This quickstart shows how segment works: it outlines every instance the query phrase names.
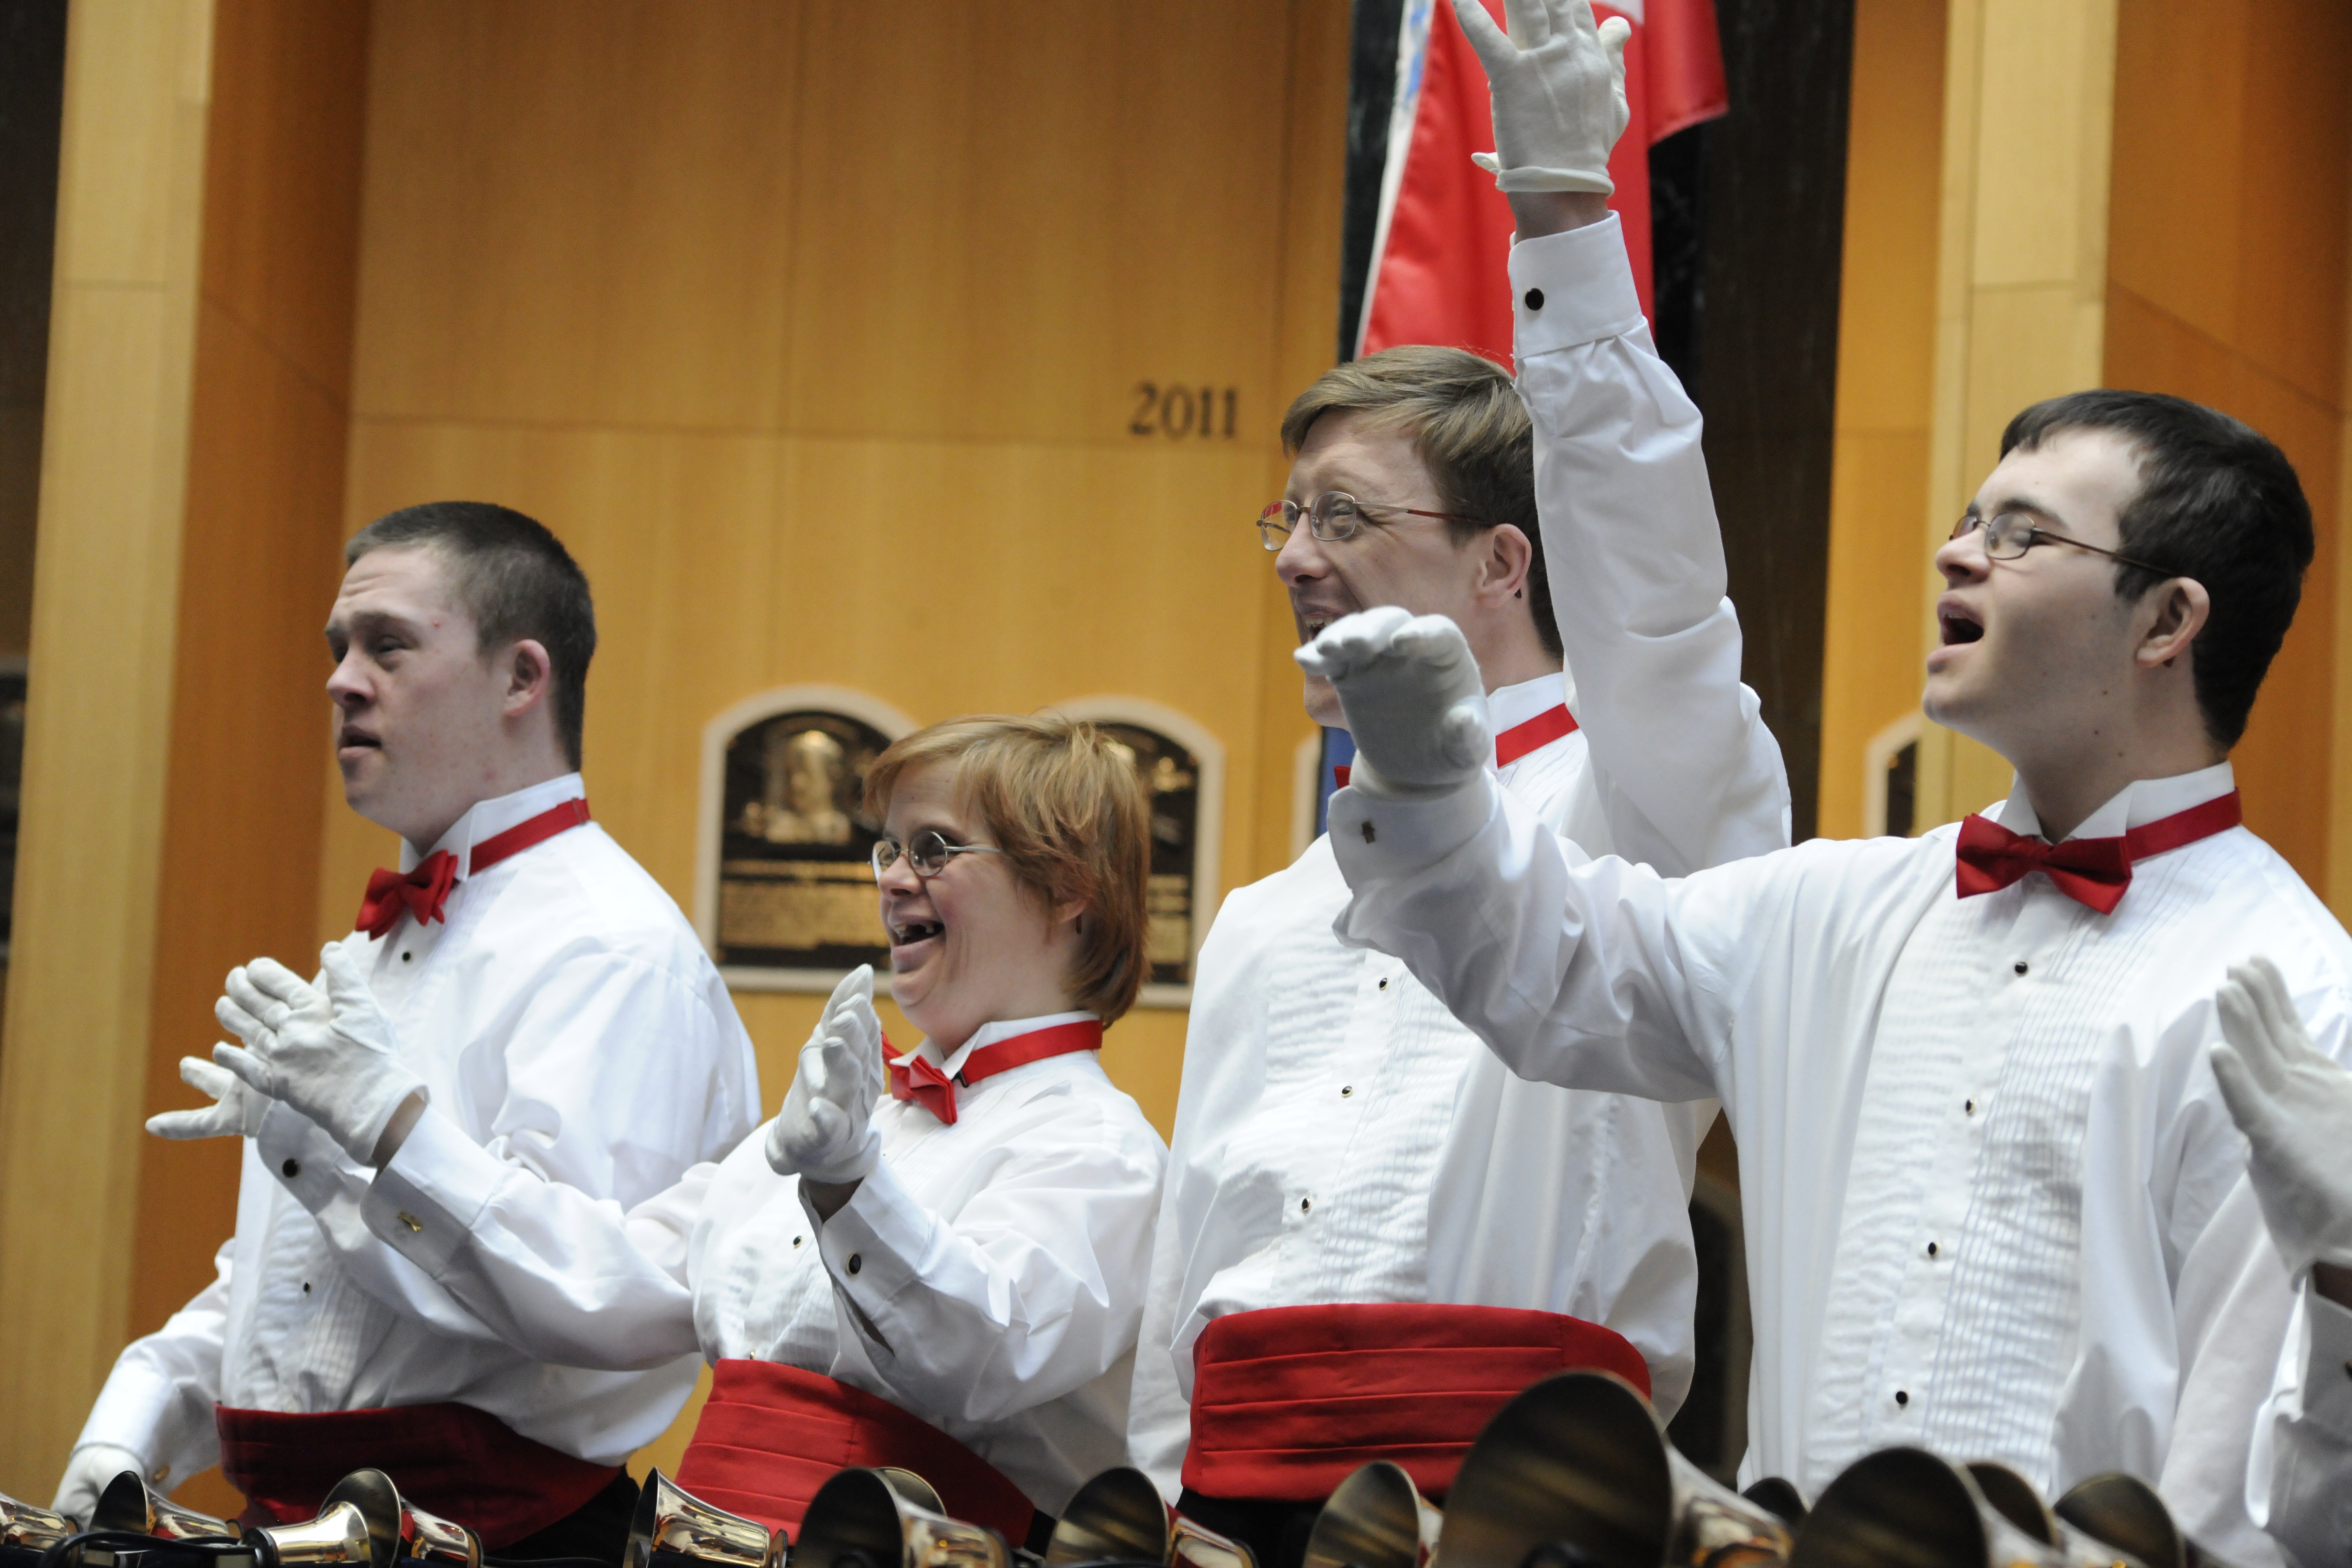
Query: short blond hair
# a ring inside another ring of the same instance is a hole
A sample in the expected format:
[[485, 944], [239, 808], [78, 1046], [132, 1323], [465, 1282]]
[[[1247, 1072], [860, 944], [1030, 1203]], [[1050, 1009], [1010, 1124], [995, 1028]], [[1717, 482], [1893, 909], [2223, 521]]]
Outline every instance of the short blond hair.
[[1088, 910], [1071, 984], [1073, 1005], [1111, 1023], [1131, 1007], [1147, 974], [1146, 949], [1150, 811], [1142, 784], [1124, 751], [1094, 725], [1049, 712], [1034, 716], [977, 715], [942, 721], [906, 736], [889, 746], [870, 766], [864, 787], [866, 810], [877, 819], [886, 815], [895, 784], [909, 769], [949, 766], [958, 805], [975, 814], [1024, 889], [1048, 909], [1075, 901]]
[[1504, 522], [1517, 527], [1532, 547], [1527, 590], [1528, 605], [1541, 644], [1554, 656], [1563, 652], [1549, 592], [1535, 496], [1531, 421], [1509, 374], [1496, 363], [1459, 348], [1403, 344], [1331, 368], [1298, 395], [1285, 415], [1280, 432], [1287, 454], [1296, 458], [1316, 422], [1328, 415], [1358, 415], [1411, 437], [1447, 510], [1473, 521], [1448, 522], [1449, 536], [1458, 549], [1486, 530]]

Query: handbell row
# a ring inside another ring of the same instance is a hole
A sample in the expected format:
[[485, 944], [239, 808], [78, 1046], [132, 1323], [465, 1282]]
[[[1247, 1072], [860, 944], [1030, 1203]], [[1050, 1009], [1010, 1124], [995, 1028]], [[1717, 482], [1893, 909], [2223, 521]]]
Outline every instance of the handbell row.
[[[1578, 1371], [1544, 1379], [1508, 1402], [1471, 1446], [1443, 1510], [1422, 1495], [1402, 1466], [1380, 1460], [1356, 1469], [1328, 1499], [1306, 1542], [1304, 1568], [2231, 1568], [2181, 1533], [2153, 1488], [2121, 1473], [2084, 1479], [2052, 1506], [2015, 1470], [1992, 1462], [1952, 1463], [1916, 1447], [1887, 1447], [1852, 1464], [1809, 1509], [1793, 1485], [1773, 1478], [1735, 1493], [1677, 1454], [1643, 1395], [1612, 1373]], [[1141, 1471], [1123, 1467], [1098, 1473], [1072, 1497], [1041, 1556], [1013, 1547], [993, 1530], [951, 1518], [930, 1484], [906, 1468], [843, 1468], [810, 1501], [796, 1537], [700, 1500], [656, 1469], [641, 1490], [622, 1568], [1071, 1568], [1107, 1563], [1154, 1568], [1257, 1568], [1248, 1549], [1173, 1512]], [[244, 1568], [394, 1568], [402, 1560], [482, 1568], [482, 1547], [471, 1530], [408, 1504], [384, 1471], [362, 1468], [340, 1481], [312, 1521], [250, 1529], [170, 1502], [131, 1470], [109, 1485], [87, 1523], [0, 1496], [0, 1552], [41, 1554], [45, 1568], [105, 1568], [126, 1552], [176, 1548]]]

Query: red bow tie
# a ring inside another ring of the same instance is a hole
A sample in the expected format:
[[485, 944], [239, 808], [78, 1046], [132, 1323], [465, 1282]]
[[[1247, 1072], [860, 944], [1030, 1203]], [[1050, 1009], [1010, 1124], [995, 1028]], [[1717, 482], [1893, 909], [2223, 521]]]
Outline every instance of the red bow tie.
[[2115, 910], [2131, 881], [2133, 862], [2191, 843], [2234, 826], [2242, 821], [2241, 797], [2235, 791], [2133, 829], [2119, 837], [2071, 839], [2053, 845], [2039, 837], [2021, 836], [1978, 814], [1964, 820], [1957, 845], [1957, 896], [1966, 898], [2003, 889], [2036, 870], [2043, 872], [2060, 891], [2102, 914]]
[[1098, 1020], [1087, 1019], [1049, 1026], [992, 1043], [971, 1052], [958, 1074], [951, 1078], [919, 1054], [898, 1063], [886, 1035], [882, 1044], [892, 1099], [920, 1103], [945, 1125], [957, 1122], [956, 1086], [959, 1081], [969, 1087], [992, 1076], [1029, 1063], [1084, 1049], [1099, 1049], [1104, 1026]]
[[[457, 858], [447, 850], [435, 850], [406, 874], [382, 868], [373, 870], [354, 928], [380, 940], [393, 929], [404, 910], [412, 914], [420, 927], [444, 916], [444, 906], [457, 877]], [[468, 875], [478, 875], [499, 862], [591, 819], [585, 797], [575, 797], [475, 845], [468, 858]]]

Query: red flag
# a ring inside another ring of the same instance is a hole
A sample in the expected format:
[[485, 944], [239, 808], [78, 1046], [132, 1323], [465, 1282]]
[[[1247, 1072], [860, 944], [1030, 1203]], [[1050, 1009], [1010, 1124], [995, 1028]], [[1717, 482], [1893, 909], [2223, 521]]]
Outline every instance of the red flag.
[[[1461, 345], [1507, 364], [1513, 335], [1506, 258], [1514, 227], [1507, 200], [1469, 155], [1493, 148], [1490, 100], [1483, 68], [1444, 0], [1408, 0], [1400, 46], [1396, 113], [1392, 116], [1382, 202], [1358, 346], [1360, 354], [1404, 342]], [[1609, 173], [1617, 188], [1609, 204], [1621, 218], [1643, 310], [1651, 309], [1652, 276], [1648, 148], [1668, 135], [1726, 112], [1727, 98], [1712, 0], [1620, 0], [1594, 6], [1597, 16], [1623, 16], [1633, 26], [1626, 50], [1629, 126], [1612, 152]], [[1501, 23], [1501, 0], [1481, 0]]]

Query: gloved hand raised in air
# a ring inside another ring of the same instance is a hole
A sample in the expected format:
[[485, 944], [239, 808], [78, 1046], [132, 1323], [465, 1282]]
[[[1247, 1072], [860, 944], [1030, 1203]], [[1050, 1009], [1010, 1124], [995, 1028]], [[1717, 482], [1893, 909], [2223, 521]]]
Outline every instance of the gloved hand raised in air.
[[1415, 616], [1398, 606], [1381, 606], [1340, 618], [1293, 655], [1304, 669], [1329, 680], [1339, 697], [1357, 752], [1349, 783], [1373, 795], [1400, 798], [1445, 795], [1473, 780], [1494, 752], [1482, 676], [1462, 632], [1448, 617], [1434, 615]]
[[2265, 957], [2231, 967], [2216, 1000], [2225, 1044], [2212, 1047], [2210, 1058], [2230, 1113], [2250, 1142], [2249, 1176], [2276, 1247], [2293, 1276], [2300, 1277], [2315, 1261], [2352, 1268], [2352, 1075], [2313, 1046], [2280, 971]]
[[781, 1112], [770, 1128], [765, 1146], [769, 1163], [781, 1175], [798, 1175], [814, 1183], [842, 1184], [861, 1181], [871, 1173], [878, 1158], [879, 1135], [871, 1120], [885, 1084], [881, 1026], [872, 1003], [873, 970], [862, 964], [836, 986], [815, 1029], [800, 1052], [796, 1072]]
[[1496, 153], [1474, 154], [1474, 163], [1496, 175], [1497, 187], [1506, 192], [1567, 191], [1608, 195], [1614, 191], [1608, 169], [1610, 153], [1630, 120], [1623, 56], [1631, 25], [1619, 16], [1596, 25], [1590, 0], [1504, 0], [1508, 33], [1497, 27], [1480, 0], [1453, 0], [1456, 17], [1485, 68], [1491, 89]]
[[226, 1136], [257, 1137], [272, 1101], [216, 1062], [200, 1057], [182, 1058], [179, 1069], [183, 1081], [212, 1098], [214, 1105], [160, 1113], [147, 1120], [145, 1126], [150, 1134], [175, 1141]]
[[214, 1058], [255, 1089], [310, 1117], [361, 1164], [373, 1164], [386, 1127], [406, 1101], [425, 1092], [425, 1081], [398, 1058], [390, 1021], [373, 994], [358, 958], [341, 943], [329, 943], [321, 952], [325, 990], [314, 987], [273, 960], [263, 958], [230, 972], [226, 994], [215, 1005], [216, 1018], [247, 1043], [247, 1048], [216, 1046]]

